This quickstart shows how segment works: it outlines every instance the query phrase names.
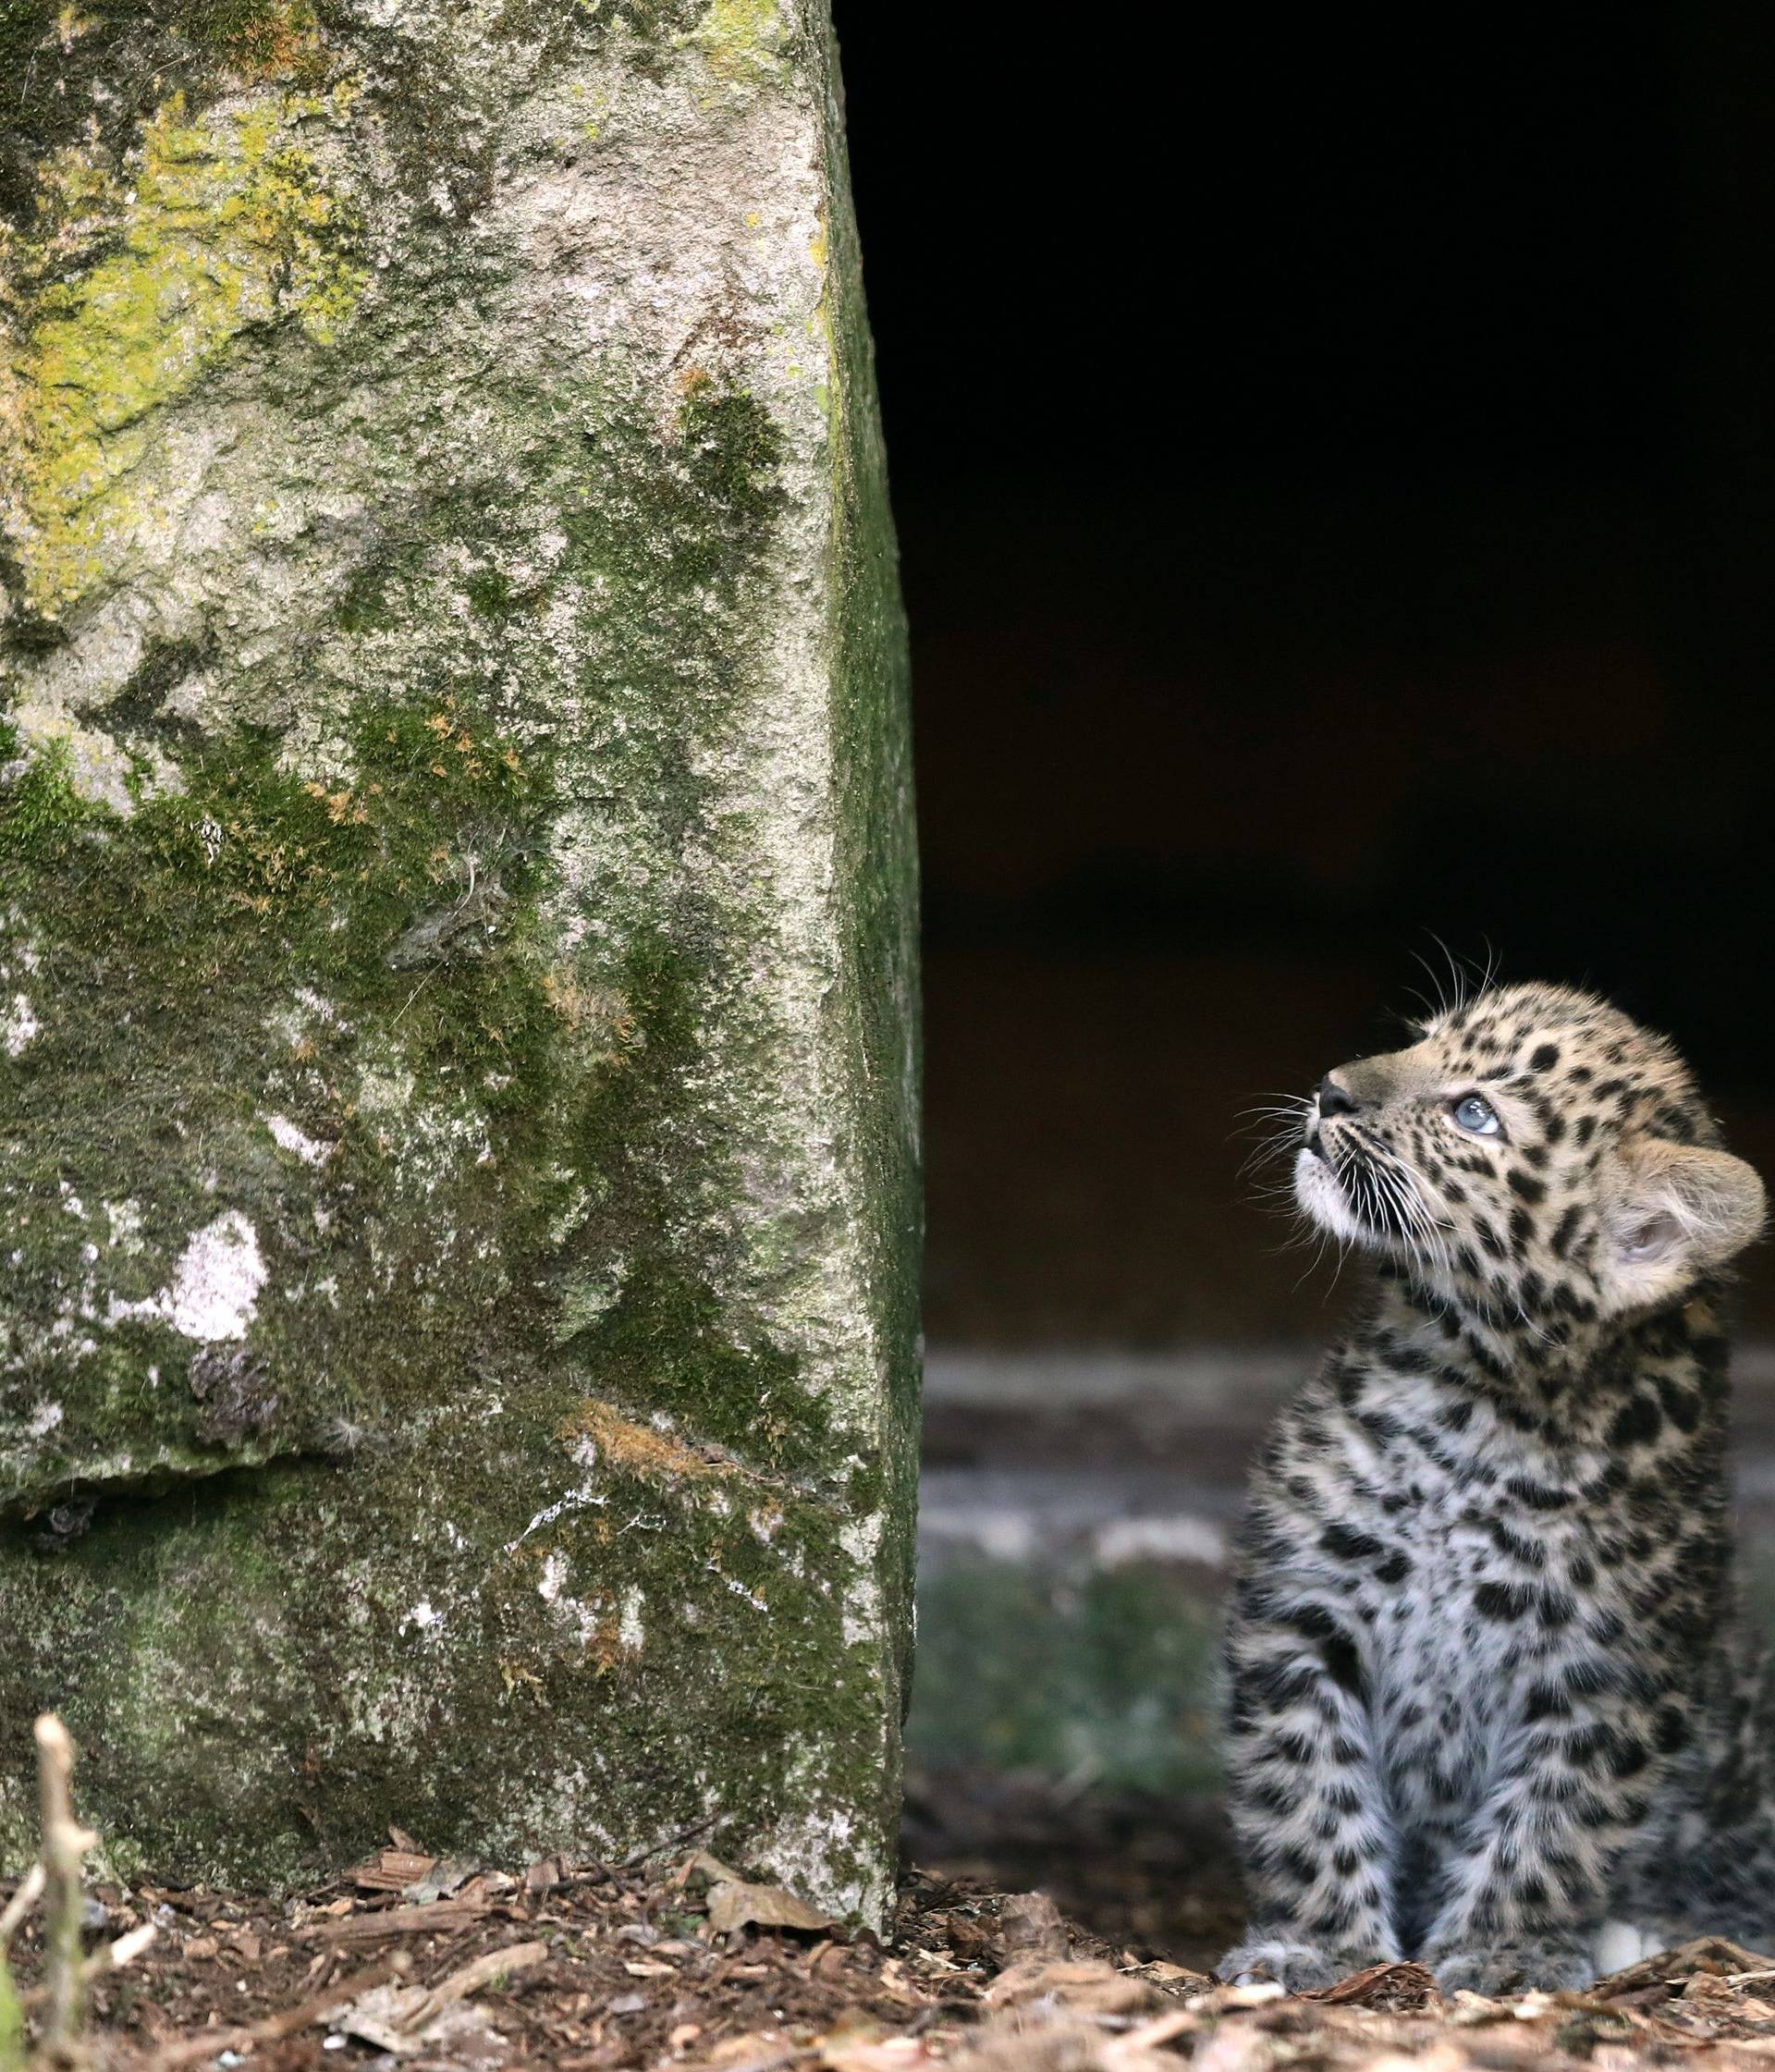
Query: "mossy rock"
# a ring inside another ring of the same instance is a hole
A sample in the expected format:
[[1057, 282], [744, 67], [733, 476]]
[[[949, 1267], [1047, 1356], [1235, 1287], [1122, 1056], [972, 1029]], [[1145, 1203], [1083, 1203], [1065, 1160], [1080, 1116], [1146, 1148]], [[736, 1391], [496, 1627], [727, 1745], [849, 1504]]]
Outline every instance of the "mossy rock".
[[907, 1642], [916, 1414], [916, 1042], [904, 653], [827, 18], [814, 0], [440, 11], [424, 0], [210, 0], [69, 11], [0, 0], [0, 50], [17, 105], [0, 190], [0, 540], [6, 717], [0, 736], [0, 1203], [10, 1268], [0, 1306], [0, 1852], [30, 1850], [29, 1719], [55, 1705], [82, 1745], [86, 1806], [116, 1861], [174, 1877], [286, 1885], [350, 1859], [395, 1819], [438, 1848], [508, 1857], [561, 1846], [630, 1855], [693, 1831], [827, 1906], [878, 1922], [890, 1882]]

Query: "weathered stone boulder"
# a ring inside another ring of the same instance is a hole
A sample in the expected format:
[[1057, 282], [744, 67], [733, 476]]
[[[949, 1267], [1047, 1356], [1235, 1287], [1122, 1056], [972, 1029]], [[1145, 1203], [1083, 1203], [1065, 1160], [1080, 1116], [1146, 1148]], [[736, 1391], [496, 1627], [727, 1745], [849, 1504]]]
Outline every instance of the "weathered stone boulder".
[[888, 1886], [906, 1647], [916, 1404], [913, 881], [901, 634], [826, 0], [165, 0], [87, 9], [21, 0], [0, 23], [6, 718], [0, 791], [0, 1846], [29, 1847], [28, 1719], [53, 1703], [82, 1746], [85, 1804], [116, 1857], [178, 1876], [282, 1882], [366, 1848], [394, 1818], [435, 1847], [506, 1857], [560, 1845], [628, 1854], [695, 1833], [830, 1906], [877, 1916]]

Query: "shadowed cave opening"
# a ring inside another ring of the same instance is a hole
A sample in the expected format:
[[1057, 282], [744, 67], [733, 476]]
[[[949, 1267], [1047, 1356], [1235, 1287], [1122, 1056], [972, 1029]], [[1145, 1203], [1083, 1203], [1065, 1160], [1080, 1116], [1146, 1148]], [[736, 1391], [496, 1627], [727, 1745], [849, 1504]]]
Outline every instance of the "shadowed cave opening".
[[[1741, 4], [1542, 11], [1532, 25], [1327, 18], [1290, 29], [1230, 12], [1038, 31], [999, 5], [947, 22], [939, 57], [902, 16], [839, 0], [851, 135], [912, 635], [924, 880], [928, 1087], [930, 1355], [909, 1853], [1052, 1890], [1092, 1925], [1202, 1960], [1237, 1922], [1216, 1796], [1215, 1625], [1244, 1462], [1270, 1404], [1305, 1371], [1350, 1293], [1299, 1252], [1249, 1172], [1254, 1107], [1392, 1038], [1398, 1017], [1463, 971], [1586, 983], [1679, 1039], [1740, 1152], [1775, 1176], [1774, 981], [1751, 919], [1770, 874], [1775, 441], [1770, 349], [1771, 115], [1745, 82], [1768, 77], [1775, 24]], [[1775, 1576], [1775, 1258], [1765, 1244], [1744, 1262], [1737, 1427], [1741, 1526], [1754, 1589]]]

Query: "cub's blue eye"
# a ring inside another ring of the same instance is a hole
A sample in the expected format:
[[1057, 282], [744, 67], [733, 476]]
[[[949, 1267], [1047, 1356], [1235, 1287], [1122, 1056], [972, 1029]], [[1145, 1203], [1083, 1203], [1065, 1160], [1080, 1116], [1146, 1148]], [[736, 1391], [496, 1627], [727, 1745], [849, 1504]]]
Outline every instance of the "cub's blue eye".
[[1500, 1117], [1489, 1103], [1478, 1095], [1470, 1095], [1454, 1102], [1451, 1110], [1452, 1118], [1463, 1130], [1477, 1134], [1497, 1134], [1500, 1128]]

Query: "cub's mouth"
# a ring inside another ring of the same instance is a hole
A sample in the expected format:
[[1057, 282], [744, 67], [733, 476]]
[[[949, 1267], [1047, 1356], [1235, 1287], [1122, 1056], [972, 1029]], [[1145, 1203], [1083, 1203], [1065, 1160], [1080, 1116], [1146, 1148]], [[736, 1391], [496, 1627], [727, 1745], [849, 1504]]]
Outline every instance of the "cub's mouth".
[[1315, 1116], [1294, 1162], [1294, 1192], [1300, 1207], [1315, 1223], [1339, 1240], [1386, 1251], [1408, 1247], [1414, 1227], [1402, 1177], [1391, 1170], [1390, 1163], [1343, 1130], [1330, 1137]]

